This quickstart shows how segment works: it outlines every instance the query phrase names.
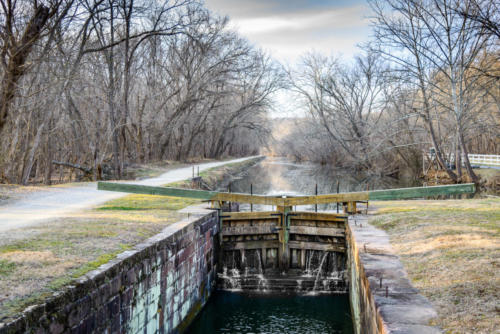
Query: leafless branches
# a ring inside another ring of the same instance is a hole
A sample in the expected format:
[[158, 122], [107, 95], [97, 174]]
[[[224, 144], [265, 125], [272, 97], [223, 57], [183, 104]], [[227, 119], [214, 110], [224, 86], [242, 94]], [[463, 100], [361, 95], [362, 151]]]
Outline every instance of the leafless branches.
[[[76, 165], [87, 174], [90, 170], [96, 180], [111, 168], [114, 177], [121, 177], [126, 164], [163, 159], [187, 159], [193, 157], [215, 157], [256, 153], [267, 137], [266, 114], [271, 95], [282, 85], [278, 67], [268, 56], [252, 48], [249, 43], [227, 28], [227, 19], [214, 17], [195, 0], [179, 0], [159, 2], [150, 0], [75, 0], [55, 3], [47, 7], [49, 15], [45, 23], [39, 20], [37, 38], [23, 38], [22, 32], [32, 25], [28, 18], [36, 16], [28, 0], [18, 1], [15, 9], [2, 2], [5, 19], [2, 23], [3, 96], [2, 123], [5, 129], [0, 136], [0, 167], [4, 181], [24, 183], [37, 179], [49, 183], [54, 179], [53, 168], [58, 168], [60, 180], [77, 172]], [[30, 40], [20, 60], [12, 56], [12, 42]], [[13, 61], [17, 64], [12, 71], [8, 64]], [[12, 19], [6, 19], [12, 11]]]

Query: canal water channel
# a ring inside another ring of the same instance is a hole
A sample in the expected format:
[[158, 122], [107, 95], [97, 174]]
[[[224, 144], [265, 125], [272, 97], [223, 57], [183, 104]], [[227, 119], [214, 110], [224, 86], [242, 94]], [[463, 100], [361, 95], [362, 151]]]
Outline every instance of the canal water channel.
[[[229, 265], [219, 277], [218, 289], [200, 314], [190, 327], [188, 333], [309, 333], [353, 333], [349, 298], [342, 283], [346, 271], [332, 252], [308, 252], [307, 257], [308, 269], [295, 275], [292, 280], [293, 285], [279, 291], [268, 288], [271, 281], [268, 272], [254, 265], [256, 281], [252, 290], [246, 288], [240, 284], [247, 274]], [[411, 182], [354, 173], [346, 170], [334, 170], [330, 168], [310, 163], [294, 163], [283, 158], [267, 158], [251, 168], [231, 183], [230, 187], [233, 192], [273, 195], [285, 194], [290, 195], [315, 195], [317, 184], [318, 194], [341, 192], [362, 191], [368, 189], [379, 189], [414, 186]], [[252, 210], [257, 211], [274, 210], [270, 206], [254, 205]], [[318, 210], [337, 210], [336, 205], [319, 205]], [[305, 206], [294, 209], [304, 211], [315, 210], [314, 206]], [[240, 211], [250, 211], [250, 204], [241, 204]], [[311, 284], [308, 289], [304, 283], [308, 279]]]

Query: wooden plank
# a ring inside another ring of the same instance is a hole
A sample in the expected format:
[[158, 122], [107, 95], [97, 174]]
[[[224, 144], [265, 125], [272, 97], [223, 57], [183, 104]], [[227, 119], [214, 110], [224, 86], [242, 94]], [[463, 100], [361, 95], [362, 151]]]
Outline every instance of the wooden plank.
[[445, 185], [439, 186], [421, 187], [405, 188], [381, 190], [369, 191], [369, 200], [390, 200], [407, 199], [443, 195], [450, 195], [468, 193], [475, 193], [475, 185], [471, 183], [469, 184]]
[[277, 233], [275, 225], [262, 225], [258, 226], [242, 226], [222, 227], [222, 236], [239, 235], [254, 235], [269, 234], [273, 234]]
[[313, 235], [324, 236], [345, 237], [345, 229], [339, 228], [328, 228], [320, 227], [298, 226], [291, 226], [290, 229], [290, 234], [294, 234]]
[[250, 195], [238, 193], [217, 193], [211, 200], [231, 202], [247, 203], [267, 205], [271, 205], [278, 206], [283, 205], [284, 199], [273, 196], [255, 195]]
[[298, 249], [313, 250], [328, 251], [345, 252], [346, 248], [344, 245], [334, 244], [326, 244], [310, 242], [292, 241], [291, 240], [288, 244], [290, 249]]
[[324, 204], [338, 202], [342, 202], [357, 201], [368, 200], [368, 192], [354, 192], [350, 193], [328, 194], [321, 195], [307, 196], [302, 196], [283, 199], [286, 206], [304, 205], [317, 204]]
[[293, 215], [289, 216], [293, 220], [301, 220], [322, 221], [345, 222], [347, 219], [347, 215], [342, 214], [330, 213], [323, 213], [309, 212], [307, 211], [303, 212], [299, 211], [295, 212], [294, 210]]
[[275, 216], [282, 213], [276, 211], [268, 211], [264, 212], [224, 212], [223, 215], [223, 221], [236, 220], [255, 220], [272, 219], [277, 220], [279, 216]]
[[222, 246], [224, 250], [231, 250], [252, 249], [258, 249], [265, 248], [267, 249], [272, 248], [276, 248], [280, 247], [280, 243], [276, 240], [274, 241], [258, 241], [236, 242], [223, 242]]

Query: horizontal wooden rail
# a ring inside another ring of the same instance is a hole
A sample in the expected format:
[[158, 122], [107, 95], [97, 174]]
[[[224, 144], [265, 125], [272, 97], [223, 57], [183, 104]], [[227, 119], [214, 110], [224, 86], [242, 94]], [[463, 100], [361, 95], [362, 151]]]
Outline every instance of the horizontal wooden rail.
[[217, 202], [233, 202], [259, 204], [287, 207], [298, 205], [305, 205], [341, 202], [341, 203], [372, 200], [392, 200], [418, 198], [434, 196], [463, 194], [476, 192], [474, 184], [464, 184], [392, 189], [345, 193], [319, 195], [311, 196], [270, 196], [198, 190], [166, 187], [158, 187], [108, 182], [98, 182], [98, 190], [103, 190], [130, 193], [192, 198]]

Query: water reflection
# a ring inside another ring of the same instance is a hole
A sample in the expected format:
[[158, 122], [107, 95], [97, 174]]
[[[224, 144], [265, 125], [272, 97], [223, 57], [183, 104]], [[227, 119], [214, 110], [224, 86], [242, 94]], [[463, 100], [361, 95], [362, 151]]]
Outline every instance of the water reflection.
[[[283, 194], [292, 195], [314, 195], [316, 183], [319, 194], [336, 193], [338, 188], [340, 192], [348, 192], [381, 189], [420, 186], [416, 181], [377, 176], [344, 169], [336, 169], [328, 166], [310, 163], [294, 163], [284, 158], [275, 158], [269, 157], [248, 170], [242, 177], [234, 181], [231, 186], [232, 191], [245, 193], [249, 193], [252, 184], [254, 194], [273, 195]], [[334, 205], [322, 205], [317, 207], [321, 210], [333, 209]], [[269, 206], [253, 206], [257, 210], [270, 210]], [[303, 206], [296, 208], [302, 210], [313, 210], [313, 206]], [[242, 205], [242, 210], [248, 210], [248, 206]]]

